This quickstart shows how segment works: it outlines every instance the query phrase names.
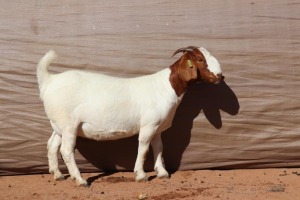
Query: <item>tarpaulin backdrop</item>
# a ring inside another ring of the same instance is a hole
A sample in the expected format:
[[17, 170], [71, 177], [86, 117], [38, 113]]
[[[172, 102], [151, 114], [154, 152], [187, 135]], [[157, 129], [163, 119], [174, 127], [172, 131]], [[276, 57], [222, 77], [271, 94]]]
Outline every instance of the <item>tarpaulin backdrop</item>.
[[[236, 0], [227, 1], [211, 0], [163, 1], [159, 0], [147, 1], [134, 0], [116, 1], [66, 1], [19, 0], [19, 1], [0, 1], [0, 175], [19, 174], [44, 173], [48, 171], [46, 144], [52, 132], [40, 101], [36, 75], [36, 63], [50, 49], [54, 49], [60, 56], [50, 69], [54, 73], [75, 69], [94, 71], [120, 77], [134, 77], [153, 73], [171, 65], [179, 56], [172, 58], [172, 54], [176, 49], [192, 45], [205, 47], [220, 60], [225, 78], [225, 83], [213, 86], [198, 84], [189, 88], [177, 112], [172, 127], [163, 134], [165, 165], [170, 170], [180, 170], [214, 168], [234, 169], [238, 168], [293, 167], [300, 166], [300, 28], [300, 1]], [[82, 139], [77, 140], [76, 159], [81, 172], [100, 170], [133, 170], [137, 150], [137, 136], [116, 141], [98, 142]], [[146, 164], [148, 171], [153, 169], [153, 158], [150, 151]], [[66, 169], [60, 158], [61, 168]]]

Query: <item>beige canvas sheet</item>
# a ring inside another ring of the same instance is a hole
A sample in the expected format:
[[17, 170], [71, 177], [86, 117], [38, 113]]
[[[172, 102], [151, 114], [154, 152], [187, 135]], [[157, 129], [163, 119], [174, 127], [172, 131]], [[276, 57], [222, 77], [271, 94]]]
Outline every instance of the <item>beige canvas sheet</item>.
[[[1, 1], [0, 6], [0, 175], [40, 173], [48, 172], [46, 144], [52, 132], [40, 101], [36, 78], [36, 63], [50, 49], [54, 49], [60, 56], [51, 69], [53, 73], [74, 69], [94, 71], [121, 77], [132, 77], [150, 74], [169, 66], [179, 57], [171, 58], [172, 53], [179, 48], [191, 45], [205, 47], [217, 57], [222, 65], [226, 83], [217, 86], [195, 85], [189, 88], [177, 112], [171, 128], [163, 134], [165, 165], [170, 170], [182, 170], [212, 168], [234, 169], [239, 168], [286, 167], [300, 166], [300, 19], [300, 3], [296, 0], [251, 1], [241, 0], [223, 1], [215, 0], [163, 1], [159, 0], [147, 1], [130, 0], [120, 1], [59, 1], [61, 0], [25, 1]], [[77, 142], [76, 159], [81, 172], [100, 170], [132, 170], [137, 152], [137, 137], [105, 142], [96, 142], [79, 138]], [[147, 170], [152, 170], [153, 160], [150, 152], [146, 164]]]

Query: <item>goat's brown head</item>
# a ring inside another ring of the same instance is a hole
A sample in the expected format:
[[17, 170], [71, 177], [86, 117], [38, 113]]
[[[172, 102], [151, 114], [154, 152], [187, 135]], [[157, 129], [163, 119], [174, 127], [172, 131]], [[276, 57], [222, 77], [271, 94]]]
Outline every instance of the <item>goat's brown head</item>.
[[185, 48], [181, 48], [174, 52], [173, 56], [180, 52], [184, 53], [182, 57], [178, 61], [178, 74], [181, 79], [189, 83], [192, 82], [199, 82], [201, 81], [209, 83], [220, 83], [224, 78], [221, 70], [220, 65], [216, 58], [209, 53], [206, 49], [193, 46], [190, 46]]

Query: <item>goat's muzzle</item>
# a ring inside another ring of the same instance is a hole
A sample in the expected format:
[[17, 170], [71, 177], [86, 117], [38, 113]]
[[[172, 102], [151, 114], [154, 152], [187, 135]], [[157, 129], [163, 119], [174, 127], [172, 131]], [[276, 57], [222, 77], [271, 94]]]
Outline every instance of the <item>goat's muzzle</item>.
[[224, 81], [225, 77], [221, 74], [223, 73], [220, 73], [216, 75], [217, 77], [217, 82], [216, 80], [215, 84], [219, 84]]

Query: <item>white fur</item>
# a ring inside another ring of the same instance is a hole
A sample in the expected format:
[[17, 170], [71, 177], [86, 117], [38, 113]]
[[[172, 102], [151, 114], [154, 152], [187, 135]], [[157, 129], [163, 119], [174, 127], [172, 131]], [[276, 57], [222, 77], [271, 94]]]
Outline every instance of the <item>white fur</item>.
[[[143, 169], [145, 157], [151, 143], [153, 150], [155, 162], [155, 169], [159, 177], [169, 177], [168, 173], [165, 169], [162, 154], [162, 149], [161, 132], [170, 127], [177, 108], [182, 98], [177, 96], [169, 81], [171, 70], [168, 68], [151, 75], [135, 78], [117, 78], [95, 73], [73, 70], [57, 74], [50, 74], [47, 69], [49, 65], [56, 57], [55, 51], [49, 51], [39, 62], [37, 70], [37, 74], [40, 91], [40, 97], [44, 104], [45, 110], [54, 131], [48, 142], [48, 149], [49, 171], [54, 174], [54, 179], [60, 179], [63, 177], [58, 168], [57, 154], [60, 146], [60, 151], [66, 164], [71, 177], [76, 179], [77, 185], [87, 185], [87, 183], [81, 176], [74, 159], [74, 149], [77, 136], [98, 140], [113, 140], [131, 136], [139, 133], [139, 148], [134, 170], [137, 181], [148, 179]], [[210, 54], [201, 49], [205, 56], [209, 59]]]
[[208, 67], [209, 71], [211, 71], [214, 75], [218, 76], [217, 75], [222, 73], [222, 71], [220, 65], [218, 61], [215, 57], [211, 55], [209, 51], [202, 47], [198, 49], [203, 53], [203, 54], [207, 62]]

